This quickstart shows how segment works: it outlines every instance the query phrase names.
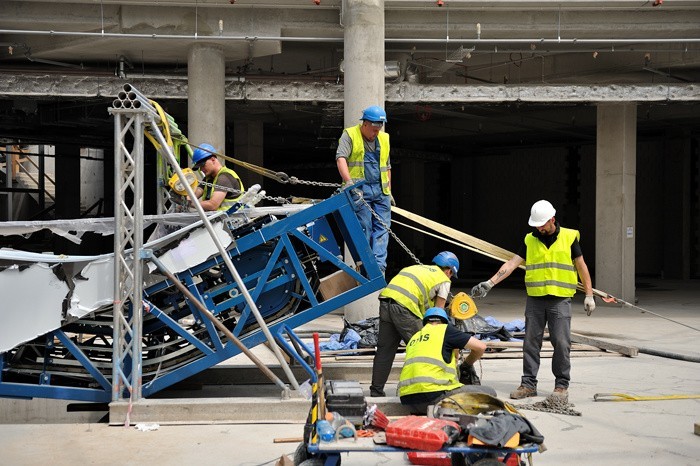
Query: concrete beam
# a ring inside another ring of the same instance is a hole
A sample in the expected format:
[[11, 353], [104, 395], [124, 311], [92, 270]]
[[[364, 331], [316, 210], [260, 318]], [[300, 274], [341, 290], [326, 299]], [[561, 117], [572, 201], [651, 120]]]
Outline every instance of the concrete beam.
[[[404, 83], [386, 84], [386, 102], [454, 102], [477, 103], [512, 102], [573, 103], [616, 102], [700, 102], [700, 84], [600, 85], [438, 85]], [[3, 73], [0, 82], [0, 98], [23, 97], [63, 97], [74, 98], [115, 97], [125, 81], [115, 77], [80, 76], [39, 74], [35, 75]], [[227, 78], [225, 82], [225, 100], [305, 102], [343, 102], [343, 85], [330, 83], [289, 81], [264, 81]], [[129, 82], [150, 98], [157, 100], [187, 100], [187, 79], [183, 77], [159, 76], [129, 78]]]

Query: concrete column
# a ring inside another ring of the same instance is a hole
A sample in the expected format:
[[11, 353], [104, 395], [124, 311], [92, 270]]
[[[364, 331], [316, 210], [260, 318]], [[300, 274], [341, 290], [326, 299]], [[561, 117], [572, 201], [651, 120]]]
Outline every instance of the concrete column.
[[636, 174], [636, 123], [637, 109], [636, 104], [615, 104], [599, 104], [597, 110], [596, 200], [596, 251], [594, 287], [608, 292], [629, 302], [635, 302], [635, 234]]
[[[241, 120], [234, 120], [234, 148], [232, 156], [243, 161], [254, 164], [258, 166], [264, 166], [263, 147], [263, 121]], [[263, 185], [264, 180], [263, 176], [248, 170], [240, 170], [233, 166], [242, 180], [246, 189], [255, 184]]]
[[223, 48], [220, 44], [196, 43], [190, 47], [188, 55], [188, 135], [189, 141], [195, 144], [200, 144], [206, 142], [212, 145], [221, 153], [225, 153], [225, 64]]
[[[384, 39], [385, 33], [384, 0], [353, 0], [344, 2], [342, 21], [345, 27], [344, 34], [344, 114], [345, 128], [357, 124], [363, 109], [372, 105], [384, 106], [385, 90], [384, 67], [385, 62]], [[388, 119], [391, 123], [391, 115], [387, 114]]]
[[[345, 27], [344, 36], [344, 127], [356, 125], [363, 109], [372, 105], [384, 106], [385, 89], [384, 70], [385, 55], [384, 50], [384, 33], [385, 25], [383, 0], [353, 0], [344, 2], [342, 23]], [[351, 322], [356, 322], [371, 317], [378, 316], [378, 292], [345, 306], [345, 318]], [[391, 115], [387, 116], [390, 128]], [[346, 258], [350, 258], [346, 250]]]

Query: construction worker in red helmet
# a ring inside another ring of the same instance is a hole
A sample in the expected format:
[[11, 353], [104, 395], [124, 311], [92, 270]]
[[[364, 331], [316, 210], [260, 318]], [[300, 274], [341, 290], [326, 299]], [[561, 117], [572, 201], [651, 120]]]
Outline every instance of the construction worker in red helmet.
[[379, 331], [377, 347], [373, 363], [372, 381], [370, 387], [370, 396], [385, 397], [384, 387], [389, 376], [400, 341], [408, 342], [412, 336], [422, 328], [422, 320], [427, 309], [433, 307], [444, 308], [450, 289], [450, 280], [457, 277], [460, 262], [454, 253], [447, 251], [442, 251], [433, 258], [433, 265], [415, 265], [404, 268], [393, 278], [379, 295], [380, 306], [379, 311]]

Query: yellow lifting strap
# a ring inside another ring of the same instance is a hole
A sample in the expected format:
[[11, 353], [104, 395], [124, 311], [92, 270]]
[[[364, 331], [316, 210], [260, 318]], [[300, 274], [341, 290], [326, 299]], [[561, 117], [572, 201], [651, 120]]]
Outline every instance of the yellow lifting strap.
[[[246, 162], [225, 155], [217, 152], [209, 151], [216, 156], [231, 162], [236, 165], [240, 166], [263, 176], [268, 177], [282, 183], [294, 183], [295, 179], [294, 177], [290, 177], [286, 174], [282, 172], [278, 172]], [[189, 142], [185, 143], [192, 148], [200, 148], [199, 146]]]
[[594, 401], [647, 401], [668, 400], [691, 399], [700, 399], [700, 394], [682, 395], [669, 395], [647, 396], [638, 396], [621, 393], [596, 393], [594, 396]]

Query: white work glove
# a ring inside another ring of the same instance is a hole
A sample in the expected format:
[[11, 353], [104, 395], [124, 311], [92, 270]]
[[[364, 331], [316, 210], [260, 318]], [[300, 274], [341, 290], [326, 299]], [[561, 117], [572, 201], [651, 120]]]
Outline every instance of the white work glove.
[[591, 294], [590, 296], [586, 296], [584, 300], [584, 308], [588, 316], [590, 316], [595, 309], [596, 307], [595, 301], [593, 296]]
[[390, 196], [390, 202], [391, 206], [396, 206], [396, 202], [393, 196], [393, 194], [388, 195]]
[[472, 288], [471, 292], [471, 296], [477, 298], [482, 298], [486, 296], [490, 290], [495, 284], [490, 280], [480, 283]]

